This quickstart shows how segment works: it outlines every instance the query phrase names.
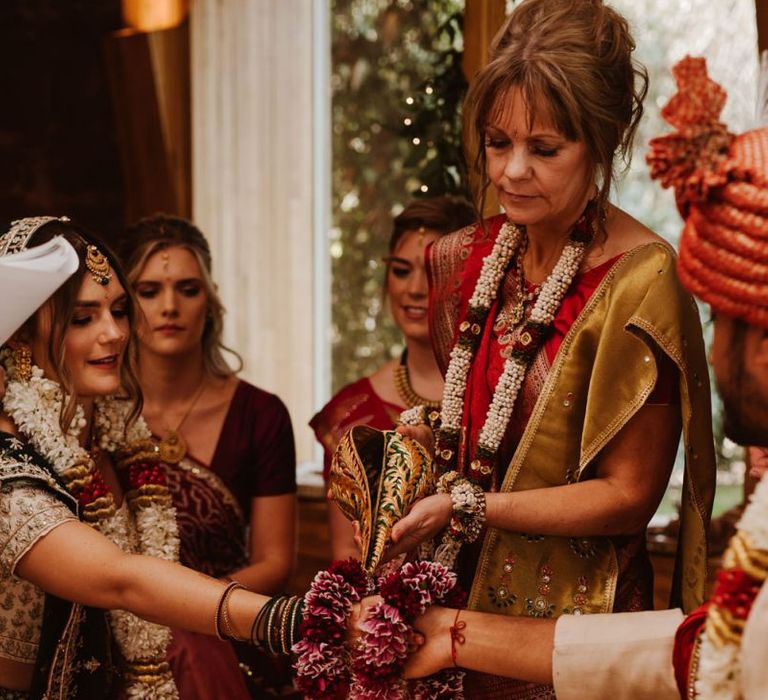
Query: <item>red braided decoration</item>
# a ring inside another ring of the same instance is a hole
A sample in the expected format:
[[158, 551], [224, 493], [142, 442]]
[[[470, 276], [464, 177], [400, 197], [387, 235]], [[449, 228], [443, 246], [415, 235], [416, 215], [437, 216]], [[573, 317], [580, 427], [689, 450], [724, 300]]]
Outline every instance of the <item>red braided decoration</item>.
[[768, 240], [768, 217], [740, 209], [725, 203], [711, 204], [707, 203], [697, 207], [705, 219], [729, 229], [737, 229], [746, 236], [758, 239], [755, 245], [763, 245], [759, 239]]
[[662, 186], [674, 186], [679, 209], [687, 219], [681, 239], [678, 272], [684, 285], [717, 311], [759, 327], [768, 328], [768, 129], [759, 129], [736, 136], [729, 133], [719, 119], [726, 96], [725, 91], [707, 76], [705, 59], [686, 57], [673, 70], [679, 89], [662, 111], [663, 116], [676, 128], [676, 132], [652, 140], [648, 159], [653, 177], [661, 180]]
[[677, 129], [673, 133], [652, 139], [647, 160], [651, 169], [651, 177], [660, 180], [663, 187], [674, 187], [680, 210], [685, 216], [689, 203], [706, 201], [711, 189], [723, 186], [728, 180], [728, 153], [733, 137], [719, 120], [720, 113], [725, 103], [726, 92], [707, 76], [705, 59], [686, 57], [672, 69], [678, 86], [678, 91], [662, 110], [662, 116]]
[[[741, 269], [752, 278], [761, 265], [768, 262], [768, 236], [765, 241], [758, 240], [743, 231], [735, 230], [724, 225], [711, 218], [707, 219], [707, 213], [703, 212], [703, 208], [693, 207], [688, 220], [698, 233], [699, 237], [717, 250], [721, 249], [725, 256], [734, 255], [740, 258]], [[755, 272], [750, 272], [749, 261], [753, 261], [756, 266]], [[718, 265], [718, 261], [711, 264]]]

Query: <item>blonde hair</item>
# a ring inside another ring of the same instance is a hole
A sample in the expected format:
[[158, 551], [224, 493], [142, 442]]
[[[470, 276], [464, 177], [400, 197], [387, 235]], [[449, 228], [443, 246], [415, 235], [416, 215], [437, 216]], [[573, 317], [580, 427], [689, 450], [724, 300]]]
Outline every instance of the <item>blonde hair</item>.
[[485, 129], [513, 88], [519, 88], [526, 104], [530, 125], [539, 116], [546, 119], [569, 140], [584, 142], [599, 179], [597, 202], [601, 210], [605, 208], [615, 176], [615, 162], [619, 156], [627, 168], [631, 159], [632, 144], [643, 110], [642, 103], [647, 92], [648, 79], [646, 70], [631, 57], [635, 46], [627, 21], [616, 11], [599, 0], [524, 0], [512, 13], [492, 42], [488, 64], [476, 75], [469, 88], [464, 107], [465, 131], [478, 141], [473, 164], [481, 179], [481, 188], [476, 197], [481, 212], [488, 184], [484, 143]]
[[[209, 246], [201, 231], [190, 222], [181, 218], [158, 214], [142, 219], [125, 231], [118, 249], [126, 268], [129, 282], [134, 287], [151, 256], [172, 246], [187, 249], [195, 258], [200, 268], [203, 286], [207, 299], [206, 320], [202, 338], [204, 367], [207, 371], [216, 376], [227, 377], [237, 374], [242, 368], [242, 359], [238, 353], [225, 345], [222, 340], [225, 310], [211, 276], [212, 260]], [[237, 359], [237, 367], [233, 369], [224, 356], [225, 351]]]

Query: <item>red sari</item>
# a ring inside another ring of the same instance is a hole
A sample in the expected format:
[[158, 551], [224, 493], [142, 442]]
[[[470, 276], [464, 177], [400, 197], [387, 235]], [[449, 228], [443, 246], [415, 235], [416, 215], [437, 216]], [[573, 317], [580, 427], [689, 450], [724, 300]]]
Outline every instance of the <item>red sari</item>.
[[349, 429], [357, 425], [366, 425], [381, 430], [390, 430], [394, 428], [401, 412], [406, 408], [385, 401], [375, 393], [369, 378], [365, 377], [355, 382], [347, 385], [337, 392], [325, 406], [311, 419], [310, 424], [318, 441], [323, 446], [324, 454], [323, 476], [327, 484], [329, 476], [332, 457], [340, 439]]

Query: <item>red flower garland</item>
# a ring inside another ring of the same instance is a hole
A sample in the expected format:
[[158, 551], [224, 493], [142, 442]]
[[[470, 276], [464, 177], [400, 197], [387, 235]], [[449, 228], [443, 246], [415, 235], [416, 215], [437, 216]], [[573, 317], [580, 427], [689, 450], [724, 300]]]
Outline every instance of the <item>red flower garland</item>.
[[353, 605], [369, 592], [371, 583], [360, 562], [351, 558], [345, 561], [335, 561], [328, 570], [319, 572], [315, 577], [305, 598], [304, 614], [300, 629], [300, 641], [295, 644], [292, 650], [297, 656], [294, 666], [298, 688], [308, 697], [319, 700], [332, 700], [338, 697], [346, 697], [349, 686], [349, 673], [346, 662], [347, 652], [345, 644], [348, 618]]
[[379, 581], [379, 592], [384, 600], [372, 608], [363, 626], [364, 631], [352, 667], [352, 682], [349, 697], [358, 700], [373, 698], [381, 700], [401, 700], [408, 697], [417, 697], [421, 700], [462, 697], [463, 670], [446, 669], [431, 677], [410, 684], [402, 679], [413, 622], [430, 606], [437, 603], [454, 607], [463, 607], [466, 598], [456, 582], [456, 575], [440, 564], [429, 561], [408, 562], [400, 569]]
[[413, 696], [425, 700], [462, 697], [463, 672], [456, 669], [447, 669], [429, 678], [407, 683], [402, 678], [413, 623], [430, 605], [438, 603], [453, 607], [464, 607], [466, 596], [456, 583], [456, 575], [438, 563], [425, 561], [408, 562], [400, 570], [380, 579], [378, 585], [383, 601], [372, 608], [363, 624], [364, 631], [352, 661], [350, 674], [349, 651], [346, 645], [347, 620], [354, 604], [374, 592], [373, 583], [357, 560], [335, 561], [329, 569], [316, 575], [305, 598], [304, 616], [300, 627], [301, 639], [292, 649], [297, 657], [294, 665], [298, 689], [314, 700], [333, 700], [337, 698], [395, 700]]
[[142, 461], [131, 464], [128, 470], [128, 482], [131, 489], [139, 489], [143, 486], [148, 485], [152, 485], [167, 486], [167, 477], [163, 463], [158, 460], [153, 462], [147, 461]]

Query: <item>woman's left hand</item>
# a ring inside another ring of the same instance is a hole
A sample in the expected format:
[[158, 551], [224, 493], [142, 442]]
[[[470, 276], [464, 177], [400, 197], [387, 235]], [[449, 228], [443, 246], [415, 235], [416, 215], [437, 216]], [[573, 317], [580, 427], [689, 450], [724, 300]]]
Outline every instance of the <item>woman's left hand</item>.
[[446, 494], [436, 494], [417, 501], [413, 506], [408, 514], [394, 526], [391, 535], [392, 544], [386, 549], [384, 559], [389, 560], [403, 553], [412, 551], [421, 543], [434, 537], [449, 524], [453, 511], [453, 504], [450, 496]]

